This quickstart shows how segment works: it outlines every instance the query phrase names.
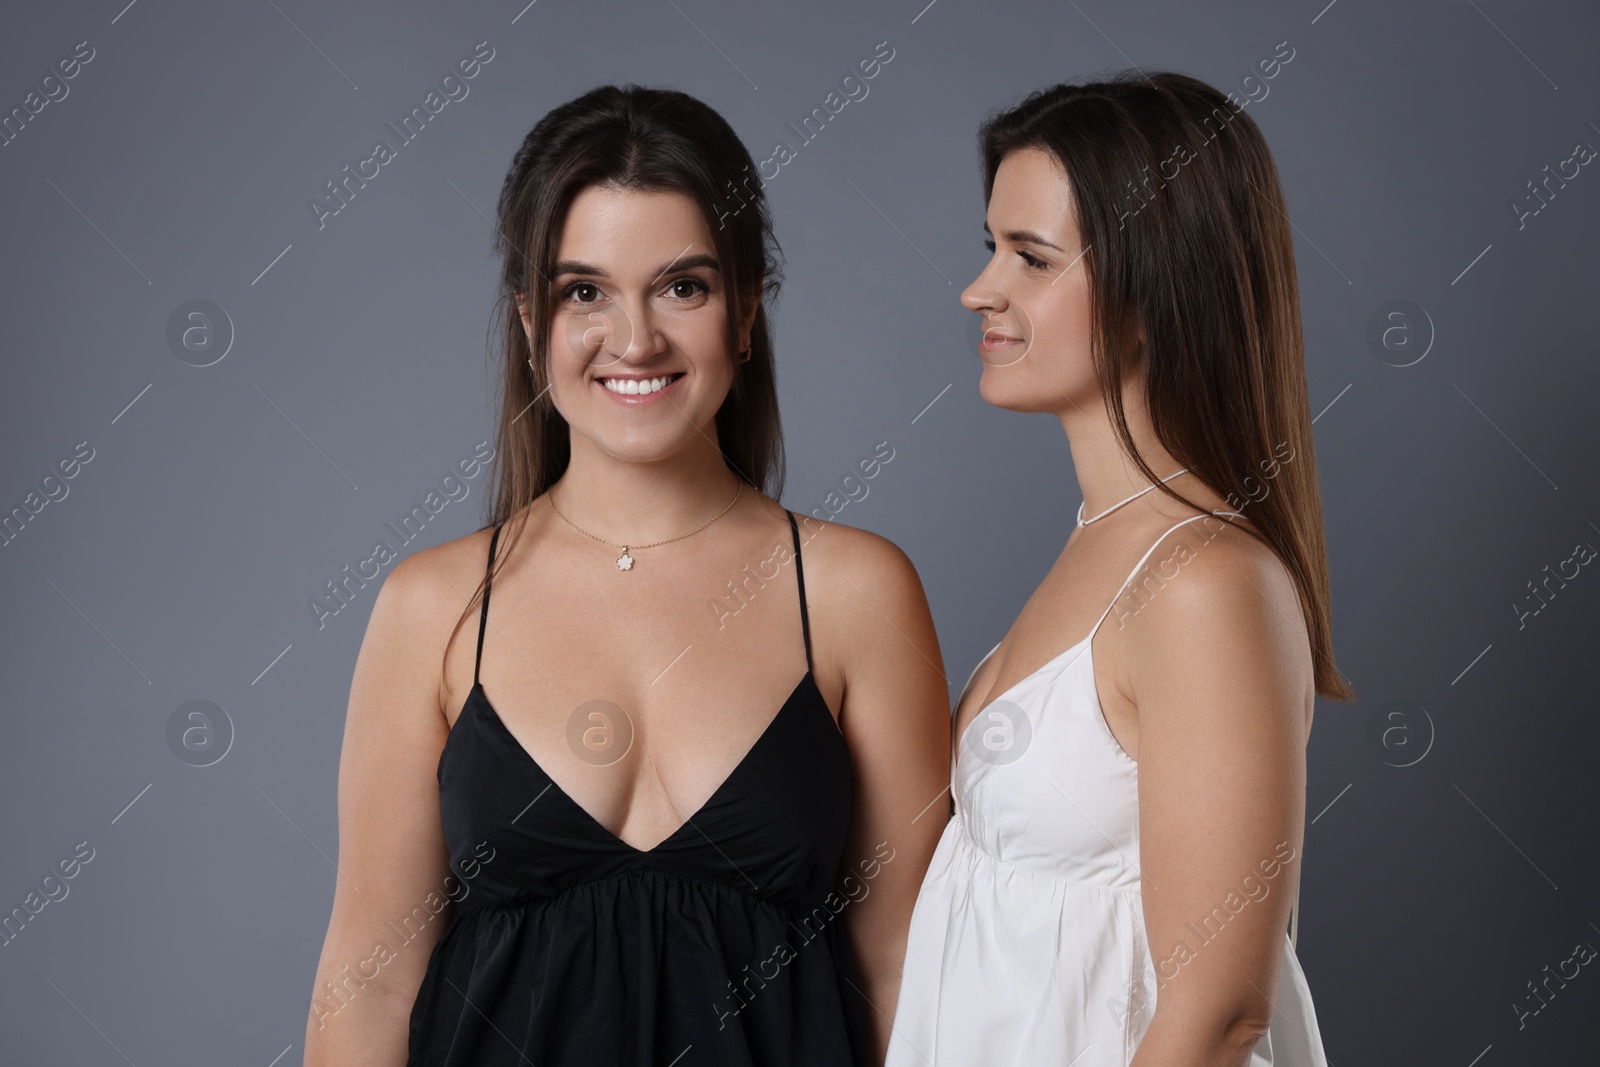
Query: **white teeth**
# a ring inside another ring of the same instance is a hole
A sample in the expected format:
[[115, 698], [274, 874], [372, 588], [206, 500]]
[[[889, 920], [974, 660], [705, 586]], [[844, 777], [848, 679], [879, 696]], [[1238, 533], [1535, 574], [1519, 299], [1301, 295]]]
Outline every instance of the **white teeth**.
[[671, 376], [664, 376], [645, 380], [631, 379], [614, 379], [610, 378], [602, 379], [604, 387], [613, 392], [629, 395], [640, 395], [649, 394], [663, 389], [673, 380]]

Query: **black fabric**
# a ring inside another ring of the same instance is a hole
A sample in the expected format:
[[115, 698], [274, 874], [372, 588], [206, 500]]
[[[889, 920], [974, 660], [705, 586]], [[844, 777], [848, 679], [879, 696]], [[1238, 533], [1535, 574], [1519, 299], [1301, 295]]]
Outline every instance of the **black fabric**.
[[[410, 1016], [408, 1067], [627, 1065], [631, 1067], [832, 1067], [869, 1062], [864, 1005], [842, 914], [849, 901], [838, 889], [852, 805], [850, 752], [812, 676], [798, 527], [790, 514], [808, 669], [748, 753], [702, 807], [659, 846], [642, 851], [614, 836], [565, 793], [509, 733], [477, 677], [442, 752], [438, 769], [442, 822], [453, 874], [450, 923], [433, 951]], [[480, 619], [479, 662], [489, 599], [486, 587]]]

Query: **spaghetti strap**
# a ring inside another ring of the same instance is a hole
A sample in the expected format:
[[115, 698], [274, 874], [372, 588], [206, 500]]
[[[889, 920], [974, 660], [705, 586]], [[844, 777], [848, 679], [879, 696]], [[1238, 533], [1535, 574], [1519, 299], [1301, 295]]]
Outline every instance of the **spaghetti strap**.
[[492, 534], [489, 548], [488, 559], [480, 617], [474, 673], [474, 685], [479, 685], [479, 673], [481, 666], [481, 659], [489, 605], [490, 585], [489, 574], [493, 568], [496, 546], [501, 527], [497, 524]]
[[1121, 597], [1124, 589], [1137, 574], [1154, 551], [1169, 534], [1178, 528], [1190, 522], [1218, 515], [1228, 515], [1244, 518], [1242, 513], [1227, 511], [1216, 511], [1192, 516], [1179, 521], [1165, 531], [1149, 547], [1130, 571], [1101, 615], [1085, 640], [1090, 642], [1101, 624]]
[[801, 624], [808, 668], [808, 672], [813, 669], [808, 614], [807, 610], [800, 541], [798, 529], [793, 513], [785, 509], [791, 528], [798, 586]]
[[[1166, 536], [1181, 526], [1196, 520], [1217, 515], [1228, 515], [1236, 517], [1244, 517], [1241, 512], [1219, 511], [1189, 517], [1178, 522], [1162, 533], [1132, 568], [1110, 603], [1097, 621], [1086, 640], [1092, 640], [1101, 623], [1122, 596], [1122, 592]], [[1297, 884], [1291, 908], [1287, 934], [1291, 947], [1295, 947], [1297, 941], [1299, 910], [1298, 904], [1300, 886]]]

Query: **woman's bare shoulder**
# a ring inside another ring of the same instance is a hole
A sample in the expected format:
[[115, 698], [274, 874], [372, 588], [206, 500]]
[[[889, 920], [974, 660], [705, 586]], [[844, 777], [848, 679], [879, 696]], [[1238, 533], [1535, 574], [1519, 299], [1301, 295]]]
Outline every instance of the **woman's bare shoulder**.
[[908, 596], [920, 602], [923, 596], [921, 581], [909, 557], [897, 544], [885, 537], [867, 530], [796, 514], [810, 600], [827, 599], [841, 605], [859, 604], [858, 610], [870, 610], [863, 601], [903, 602]]

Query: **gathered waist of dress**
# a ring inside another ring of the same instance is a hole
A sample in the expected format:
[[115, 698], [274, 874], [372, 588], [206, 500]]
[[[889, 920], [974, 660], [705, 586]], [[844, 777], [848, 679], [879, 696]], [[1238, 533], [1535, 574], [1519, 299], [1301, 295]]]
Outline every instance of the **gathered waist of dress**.
[[1012, 874], [1064, 887], [1072, 886], [1124, 894], [1142, 895], [1142, 886], [1136, 871], [1125, 876], [1131, 880], [1117, 882], [1073, 877], [1042, 866], [1003, 859], [985, 847], [971, 832], [962, 813], [958, 810], [952, 818], [948, 832], [955, 834], [957, 846], [971, 857]]
[[836, 914], [856, 896], [839, 888], [818, 892], [806, 899], [787, 899], [770, 895], [748, 880], [737, 878], [725, 881], [649, 866], [639, 866], [568, 884], [550, 893], [516, 892], [508, 900], [501, 889], [469, 888], [467, 895], [455, 902], [456, 912], [477, 911], [535, 910], [555, 906], [572, 906], [574, 899], [586, 894], [612, 896], [625, 891], [628, 883], [638, 883], [633, 892], [662, 893], [681, 891], [698, 894], [731, 895], [747, 907], [750, 902], [785, 915], [805, 914], [821, 910]]

